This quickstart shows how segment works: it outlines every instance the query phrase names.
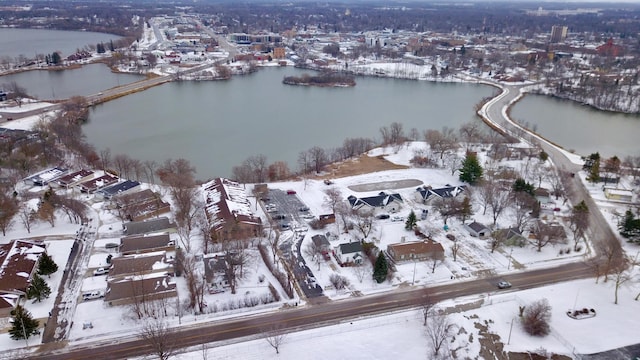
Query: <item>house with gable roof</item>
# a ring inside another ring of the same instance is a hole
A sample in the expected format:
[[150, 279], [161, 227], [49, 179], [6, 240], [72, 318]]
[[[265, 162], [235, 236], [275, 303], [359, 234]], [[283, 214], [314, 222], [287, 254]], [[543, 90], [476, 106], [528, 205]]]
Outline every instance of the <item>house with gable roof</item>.
[[349, 196], [347, 199], [353, 210], [358, 210], [363, 207], [373, 209], [381, 209], [387, 211], [393, 212], [398, 211], [403, 203], [403, 200], [400, 194], [396, 193], [392, 194], [388, 194], [384, 192], [381, 192], [377, 195], [368, 197], [358, 198], [353, 195]]
[[43, 242], [36, 241], [14, 240], [9, 243], [0, 245], [0, 316], [8, 316], [13, 308], [18, 304], [22, 297], [26, 297], [26, 292], [30, 284], [31, 277], [37, 272], [40, 256], [47, 251]]
[[217, 178], [202, 185], [205, 203], [205, 213], [209, 224], [210, 230], [217, 235], [219, 239], [223, 240], [236, 239], [244, 239], [260, 235], [262, 227], [262, 219], [253, 213], [251, 204], [244, 189], [239, 183], [223, 178]]
[[340, 244], [334, 248], [333, 252], [334, 256], [338, 262], [341, 266], [360, 265], [362, 264], [364, 256], [363, 248], [361, 242], [357, 241], [352, 242]]
[[468, 224], [464, 224], [465, 229], [469, 232], [471, 236], [483, 239], [490, 235], [490, 229], [486, 226], [483, 224], [474, 221]]
[[387, 247], [387, 252], [391, 257], [394, 262], [413, 261], [422, 261], [430, 259], [444, 260], [444, 249], [441, 244], [429, 239], [424, 241], [405, 242], [390, 244]]
[[430, 202], [434, 199], [453, 198], [464, 192], [466, 189], [466, 185], [455, 186], [451, 186], [447, 184], [445, 187], [435, 189], [429, 186], [420, 187], [416, 189], [418, 195], [418, 200], [420, 200], [424, 203]]

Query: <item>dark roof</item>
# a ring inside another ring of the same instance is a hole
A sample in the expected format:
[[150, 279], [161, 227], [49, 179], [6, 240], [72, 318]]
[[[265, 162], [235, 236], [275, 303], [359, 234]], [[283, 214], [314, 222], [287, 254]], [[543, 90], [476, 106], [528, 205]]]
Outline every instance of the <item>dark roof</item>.
[[94, 174], [94, 171], [85, 169], [80, 170], [61, 177], [57, 179], [57, 181], [60, 185], [67, 186], [67, 185], [75, 183], [82, 180], [83, 179]]
[[145, 296], [159, 295], [163, 297], [174, 296], [177, 294], [176, 289], [176, 285], [168, 274], [151, 274], [143, 276], [134, 276], [110, 280], [107, 287], [104, 300], [108, 302], [118, 300], [138, 298]]
[[488, 230], [488, 227], [482, 224], [475, 221], [471, 223], [466, 225], [468, 227], [474, 231], [478, 233], [484, 230]]
[[112, 266], [109, 272], [109, 277], [114, 277], [128, 275], [138, 275], [150, 272], [154, 272], [156, 270], [166, 270], [170, 267], [165, 261], [166, 252], [161, 251], [151, 253], [131, 255], [127, 255], [120, 257], [112, 258], [111, 261]]
[[158, 249], [158, 250], [166, 248], [169, 246], [170, 238], [168, 233], [164, 233], [162, 234], [153, 235], [147, 236], [141, 235], [129, 236], [121, 238], [121, 243], [120, 250], [123, 254], [138, 251], [151, 250]]
[[136, 187], [140, 185], [139, 181], [126, 180], [116, 184], [102, 189], [98, 191], [107, 197], [110, 197], [126, 191]]
[[330, 243], [326, 237], [326, 236], [319, 234], [321, 235], [316, 235], [312, 236], [312, 240], [314, 244], [318, 247], [329, 247], [330, 245]]
[[455, 197], [466, 190], [465, 184], [460, 186], [446, 186], [442, 188], [434, 189], [429, 187], [425, 187], [417, 188], [417, 191], [420, 193], [423, 200], [427, 200], [434, 196], [441, 198], [451, 198]]
[[228, 225], [239, 223], [252, 226], [261, 226], [262, 222], [259, 216], [255, 215], [252, 210], [252, 206], [247, 196], [244, 188], [238, 183], [228, 179], [222, 178], [217, 178], [203, 185], [203, 190], [205, 198], [205, 209], [210, 225], [213, 230], [218, 231], [224, 228]]
[[211, 255], [213, 254], [208, 254], [203, 257], [203, 261], [205, 268], [205, 276], [208, 281], [211, 281], [217, 273], [226, 273], [227, 269], [227, 265], [226, 258], [223, 254], [219, 254]]
[[10, 293], [16, 293], [18, 294], [26, 292], [29, 285], [31, 276], [33, 273], [40, 257], [45, 251], [45, 243], [34, 241], [15, 240], [7, 244], [0, 245], [0, 291]]
[[134, 235], [147, 233], [159, 231], [168, 229], [173, 227], [168, 218], [166, 217], [161, 217], [157, 218], [143, 221], [134, 222], [130, 222], [123, 224], [124, 230], [125, 235]]
[[352, 195], [347, 198], [350, 204], [354, 208], [359, 208], [365, 205], [373, 207], [383, 207], [390, 203], [394, 201], [403, 202], [401, 195], [397, 193], [393, 194], [386, 194], [384, 191], [375, 196], [361, 198], [357, 198]]
[[399, 259], [401, 255], [408, 255], [412, 254], [416, 255], [435, 254], [439, 255], [444, 253], [444, 249], [442, 245], [438, 243], [431, 241], [416, 241], [418, 242], [413, 242], [397, 243], [388, 245], [388, 249], [392, 250], [393, 254]]
[[361, 252], [363, 251], [362, 244], [358, 241], [355, 242], [345, 243], [339, 245], [340, 251], [342, 254], [348, 254], [352, 253]]
[[115, 176], [108, 173], [105, 174], [97, 178], [92, 179], [84, 182], [80, 184], [81, 190], [85, 192], [91, 193], [97, 190], [115, 183], [118, 181], [118, 177]]

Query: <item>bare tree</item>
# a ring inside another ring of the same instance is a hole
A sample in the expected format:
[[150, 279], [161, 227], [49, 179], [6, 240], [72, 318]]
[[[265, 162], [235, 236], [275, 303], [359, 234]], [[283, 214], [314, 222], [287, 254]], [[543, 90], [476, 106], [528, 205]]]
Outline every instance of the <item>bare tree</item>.
[[312, 162], [311, 157], [308, 151], [301, 151], [298, 156], [298, 160], [297, 160], [300, 173], [304, 174], [308, 174], [312, 169]]
[[449, 322], [447, 315], [434, 309], [429, 317], [425, 330], [425, 332], [433, 347], [434, 354], [437, 356], [448, 338], [450, 338], [452, 332], [455, 325]]
[[3, 192], [0, 192], [0, 229], [2, 232], [3, 236], [6, 236], [6, 232], [12, 228], [14, 221], [14, 217], [19, 210], [19, 206], [15, 199]]
[[538, 336], [544, 336], [549, 334], [550, 330], [549, 321], [551, 317], [551, 307], [547, 299], [545, 298], [537, 301], [527, 306], [523, 314], [522, 323], [524, 330], [531, 335]]
[[566, 240], [566, 234], [564, 230], [560, 225], [556, 225], [548, 224], [538, 220], [533, 224], [532, 229], [533, 234], [534, 233], [535, 237], [532, 241], [538, 252], [540, 252], [543, 247], [549, 244], [553, 244], [564, 243]]
[[321, 245], [317, 244], [313, 241], [310, 241], [304, 249], [305, 254], [310, 257], [311, 257], [313, 261], [315, 261], [318, 267], [318, 270], [320, 270], [320, 266], [322, 257], [322, 254], [323, 250]]
[[349, 286], [349, 280], [345, 277], [334, 273], [334, 274], [331, 275], [329, 279], [330, 283], [334, 286], [335, 291], [341, 290]]
[[369, 235], [373, 229], [374, 219], [374, 213], [372, 210], [368, 209], [361, 208], [361, 209], [352, 212], [353, 217], [355, 221], [355, 227], [359, 230], [363, 237], [363, 239], [367, 239]]
[[27, 231], [29, 234], [31, 229], [31, 228], [35, 220], [35, 213], [32, 209], [25, 205], [23, 205], [20, 209], [19, 213], [19, 217], [21, 221], [21, 222]]
[[[342, 199], [342, 195], [339, 189], [332, 186], [331, 188], [324, 190], [325, 195], [324, 202], [324, 206], [328, 208], [335, 214], [343, 200]], [[339, 227], [339, 222], [336, 221], [337, 230], [338, 234], [340, 232]], [[345, 226], [345, 231], [349, 231], [348, 230]]]
[[176, 338], [173, 330], [168, 325], [164, 318], [160, 317], [145, 318], [144, 324], [138, 334], [152, 349], [154, 354], [161, 360], [167, 360], [175, 354], [177, 350]]
[[265, 330], [266, 335], [265, 339], [270, 346], [274, 348], [277, 354], [279, 354], [279, 349], [285, 342], [287, 334], [286, 334], [281, 327], [275, 326], [266, 331]]
[[513, 192], [511, 198], [511, 205], [515, 222], [515, 227], [521, 232], [532, 219], [531, 214], [533, 208], [537, 202], [535, 198], [529, 194], [524, 192]]
[[618, 291], [621, 286], [626, 282], [632, 279], [632, 274], [631, 272], [632, 268], [630, 265], [632, 262], [628, 260], [630, 259], [626, 259], [620, 262], [617, 267], [613, 271], [613, 277], [615, 284], [614, 288], [615, 292], [614, 304], [618, 305]]
[[467, 151], [469, 151], [472, 143], [475, 143], [479, 141], [481, 137], [481, 132], [480, 127], [481, 123], [477, 121], [470, 121], [460, 126], [459, 131], [460, 137], [463, 142], [465, 142]]
[[368, 262], [363, 262], [362, 264], [355, 266], [351, 267], [352, 270], [354, 274], [360, 283], [362, 283], [364, 279], [367, 275], [371, 275], [371, 269], [368, 264]]
[[457, 261], [457, 255], [460, 248], [460, 242], [456, 239], [455, 241], [454, 239], [452, 246], [451, 245], [451, 250], [454, 262]]
[[429, 257], [429, 261], [431, 265], [432, 269], [432, 273], [435, 273], [435, 271], [438, 265], [443, 262], [443, 260], [441, 254], [434, 252], [432, 252]]
[[308, 152], [313, 168], [316, 174], [320, 173], [324, 168], [328, 162], [328, 158], [326, 153], [324, 149], [316, 146], [308, 150]]
[[424, 321], [423, 325], [426, 326], [429, 318], [432, 314], [433, 309], [436, 305], [436, 301], [428, 294], [424, 295], [423, 294], [423, 299], [421, 305], [421, 313]]

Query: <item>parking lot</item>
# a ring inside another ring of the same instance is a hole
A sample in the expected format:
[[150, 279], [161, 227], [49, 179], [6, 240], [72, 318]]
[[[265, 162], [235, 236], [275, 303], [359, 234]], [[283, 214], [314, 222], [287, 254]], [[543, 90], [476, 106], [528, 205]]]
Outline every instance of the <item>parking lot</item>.
[[275, 189], [270, 189], [267, 196], [262, 198], [264, 209], [269, 215], [272, 226], [277, 227], [281, 234], [282, 242], [279, 247], [283, 256], [291, 266], [293, 274], [301, 289], [307, 298], [312, 298], [322, 296], [323, 294], [322, 288], [317, 284], [314, 275], [301, 254], [301, 245], [306, 235], [307, 231], [306, 218], [311, 218], [308, 208], [298, 197], [295, 193], [287, 193], [287, 191]]

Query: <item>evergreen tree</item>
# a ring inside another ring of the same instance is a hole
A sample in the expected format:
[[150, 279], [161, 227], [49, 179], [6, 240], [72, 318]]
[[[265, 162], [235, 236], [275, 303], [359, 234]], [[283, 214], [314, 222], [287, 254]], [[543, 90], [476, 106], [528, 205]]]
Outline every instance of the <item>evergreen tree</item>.
[[621, 235], [627, 239], [632, 242], [640, 240], [640, 219], [636, 218], [631, 210], [627, 210], [623, 218], [620, 222], [618, 226]]
[[459, 179], [472, 185], [477, 183], [482, 179], [483, 170], [479, 162], [476, 154], [471, 152], [467, 152], [460, 171]]
[[388, 264], [383, 252], [380, 251], [375, 264], [374, 268], [373, 277], [377, 283], [381, 283], [385, 281], [387, 277], [388, 273]]
[[532, 196], [535, 196], [534, 187], [533, 185], [527, 182], [523, 179], [521, 178], [517, 178], [519, 179], [516, 179], [512, 186], [512, 189], [516, 192], [524, 192]]
[[110, 39], [109, 50], [113, 52], [114, 50], [115, 52], [115, 47], [112, 39], [111, 41]]
[[55, 52], [51, 54], [51, 63], [55, 65], [60, 64], [62, 60], [60, 54], [57, 52]]
[[547, 161], [549, 156], [545, 151], [541, 151], [539, 154], [539, 159], [543, 162]]
[[9, 332], [11, 339], [17, 340], [22, 339], [27, 339], [31, 336], [38, 333], [39, 322], [33, 318], [29, 311], [25, 309], [19, 304], [15, 309], [11, 311], [12, 319], [12, 326]]
[[31, 280], [31, 283], [27, 290], [27, 299], [35, 299], [34, 302], [36, 301], [41, 302], [41, 300], [50, 297], [51, 290], [45, 280], [37, 274], [34, 274]]
[[50, 256], [46, 253], [44, 253], [40, 258], [39, 262], [38, 273], [41, 275], [45, 275], [49, 276], [49, 275], [54, 273], [58, 270], [58, 266], [57, 265]]
[[105, 47], [103, 43], [97, 43], [96, 46], [96, 50], [98, 54], [102, 54], [106, 52]]
[[417, 220], [416, 214], [415, 214], [413, 210], [412, 210], [408, 216], [406, 221], [405, 224], [405, 229], [407, 230], [411, 230], [416, 226]]
[[589, 174], [586, 179], [588, 181], [592, 183], [596, 183], [600, 181], [600, 160], [599, 158], [594, 160], [589, 170]]

